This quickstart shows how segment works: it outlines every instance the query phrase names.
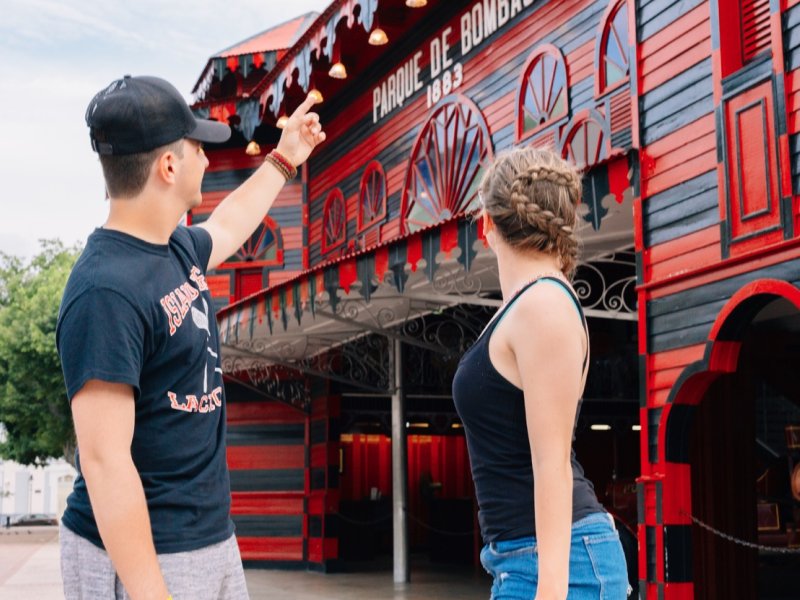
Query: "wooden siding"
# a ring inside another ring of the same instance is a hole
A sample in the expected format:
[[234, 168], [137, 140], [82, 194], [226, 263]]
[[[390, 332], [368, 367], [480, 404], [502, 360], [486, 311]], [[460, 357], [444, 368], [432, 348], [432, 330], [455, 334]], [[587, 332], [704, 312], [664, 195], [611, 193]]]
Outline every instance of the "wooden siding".
[[719, 226], [712, 226], [645, 249], [643, 253], [643, 260], [644, 280], [649, 283], [666, 280], [677, 275], [684, 275], [703, 267], [717, 263], [721, 260], [720, 231]]
[[256, 168], [238, 168], [234, 169], [221, 171], [207, 171], [203, 178], [202, 187], [202, 192], [228, 191], [229, 192], [235, 189], [245, 181], [255, 172]]
[[663, 29], [700, 4], [707, 3], [707, 0], [639, 0], [637, 8], [638, 40], [643, 42]]
[[653, 354], [647, 357], [647, 405], [651, 407], [659, 407], [665, 405], [673, 386], [686, 367], [703, 358], [706, 346], [704, 342], [695, 345]]
[[641, 93], [645, 94], [670, 80], [676, 73], [700, 62], [711, 55], [711, 33], [709, 4], [705, 1], [686, 13], [644, 41], [639, 45], [640, 63], [639, 61]]
[[309, 430], [307, 441], [309, 452], [308, 468], [309, 474], [306, 491], [308, 505], [307, 514], [308, 562], [324, 564], [338, 558], [338, 537], [337, 516], [339, 505], [339, 433], [340, 401], [338, 397], [320, 396], [312, 400]]
[[231, 511], [243, 560], [248, 561], [265, 560], [302, 561], [305, 475], [305, 425], [303, 415], [285, 404], [274, 402], [229, 402], [227, 406], [228, 414], [228, 439], [227, 458], [231, 476], [232, 504]]
[[[670, 241], [719, 223], [719, 208], [716, 170], [713, 169], [649, 197], [643, 204], [643, 225], [645, 246], [650, 247]], [[712, 142], [712, 152], [714, 147]]]
[[[651, 300], [647, 303], [648, 352], [653, 353], [704, 343], [721, 309], [734, 293], [754, 279], [754, 272], [745, 272], [728, 278], [712, 282], [664, 297]], [[793, 260], [759, 268], [757, 278], [786, 280], [796, 286], [800, 286], [800, 260]]]
[[792, 189], [794, 194], [800, 194], [800, 3], [787, 10], [782, 19], [784, 52], [786, 73], [785, 79], [786, 97], [787, 126], [789, 137], [790, 160], [792, 172]]
[[681, 128], [642, 149], [643, 161], [641, 188], [643, 198], [659, 194], [684, 181], [716, 168], [717, 161], [716, 148], [716, 129], [713, 115], [709, 114], [686, 126]]
[[[279, 193], [268, 213], [277, 226], [283, 252], [283, 264], [276, 266], [268, 266], [263, 269], [264, 286], [289, 279], [303, 271], [303, 212], [302, 185], [298, 179], [285, 185]], [[202, 186], [203, 204], [192, 212], [192, 222], [200, 222], [206, 219], [225, 197], [246, 179], [262, 161], [263, 157], [250, 157], [240, 150], [209, 151], [210, 165], [204, 177]], [[213, 277], [220, 302], [218, 309], [230, 302], [237, 300], [235, 279], [237, 270], [233, 269], [221, 269], [210, 272], [209, 277]], [[222, 279], [228, 279], [227, 291], [223, 297], [222, 290], [226, 288]]]
[[642, 95], [640, 99], [642, 142], [645, 146], [713, 112], [713, 89], [710, 57], [671, 77], [663, 84]]
[[[637, 11], [639, 42], [638, 52], [640, 128], [642, 144], [641, 169], [642, 268], [643, 282], [649, 284], [687, 273], [698, 267], [721, 260], [720, 240], [717, 135], [714, 108], [711, 49], [711, 20], [709, 2], [656, 2], [640, 1]], [[649, 340], [654, 335], [648, 320], [646, 329]]]

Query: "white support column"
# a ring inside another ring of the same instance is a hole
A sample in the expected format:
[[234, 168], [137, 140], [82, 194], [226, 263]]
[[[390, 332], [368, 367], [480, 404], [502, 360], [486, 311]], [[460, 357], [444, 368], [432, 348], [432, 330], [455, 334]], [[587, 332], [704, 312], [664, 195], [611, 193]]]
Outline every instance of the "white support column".
[[403, 363], [402, 342], [398, 339], [388, 339], [392, 349], [390, 356], [394, 385], [392, 397], [392, 472], [393, 488], [392, 492], [393, 502], [393, 549], [394, 583], [406, 583], [410, 581], [408, 553], [407, 504], [407, 449], [405, 420], [406, 416], [403, 380]]

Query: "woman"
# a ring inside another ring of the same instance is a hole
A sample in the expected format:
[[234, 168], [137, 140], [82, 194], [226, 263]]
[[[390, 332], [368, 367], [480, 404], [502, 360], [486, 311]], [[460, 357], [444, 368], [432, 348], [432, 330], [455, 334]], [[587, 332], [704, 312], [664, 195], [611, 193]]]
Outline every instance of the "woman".
[[576, 211], [581, 195], [580, 174], [553, 151], [527, 148], [500, 154], [485, 174], [480, 187], [485, 238], [497, 257], [503, 304], [473, 346], [463, 356], [453, 380], [454, 401], [465, 428], [479, 508], [479, 520], [485, 546], [481, 553], [481, 562], [494, 579], [491, 600], [522, 599], [625, 599], [628, 593], [626, 565], [618, 534], [575, 458], [572, 443], [589, 358], [587, 323], [570, 281], [577, 262]]

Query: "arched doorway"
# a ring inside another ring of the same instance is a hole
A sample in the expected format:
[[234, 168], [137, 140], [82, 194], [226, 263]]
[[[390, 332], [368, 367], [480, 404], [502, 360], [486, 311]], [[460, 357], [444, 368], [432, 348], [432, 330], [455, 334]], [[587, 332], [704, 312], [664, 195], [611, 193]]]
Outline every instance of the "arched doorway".
[[755, 282], [736, 294], [723, 309], [711, 333], [705, 358], [688, 369], [674, 387], [671, 410], [666, 413], [665, 450], [667, 461], [688, 466], [680, 476], [676, 468], [663, 484], [679, 486], [675, 505], [666, 509], [684, 524], [681, 543], [675, 543], [678, 526], [665, 526], [664, 538], [673, 536], [673, 559], [691, 572], [695, 598], [748, 598], [778, 599], [794, 597], [800, 583], [800, 494], [792, 495], [792, 475], [800, 459], [800, 385], [794, 370], [800, 362], [800, 293], [786, 282]]

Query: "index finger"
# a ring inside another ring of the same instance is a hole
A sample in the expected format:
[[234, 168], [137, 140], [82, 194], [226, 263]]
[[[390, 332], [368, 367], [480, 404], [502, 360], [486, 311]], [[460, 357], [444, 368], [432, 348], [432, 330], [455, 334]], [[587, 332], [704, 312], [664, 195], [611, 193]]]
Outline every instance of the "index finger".
[[291, 116], [300, 118], [304, 116], [311, 108], [316, 102], [314, 96], [308, 95], [305, 99], [294, 111]]

